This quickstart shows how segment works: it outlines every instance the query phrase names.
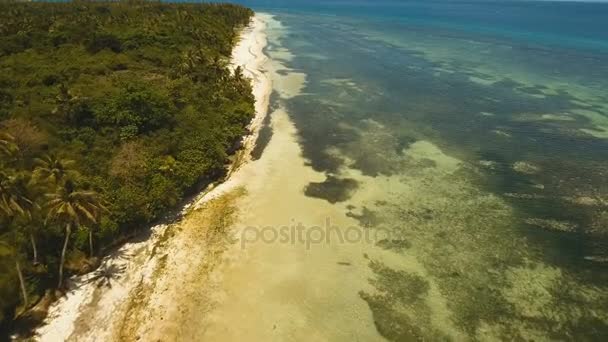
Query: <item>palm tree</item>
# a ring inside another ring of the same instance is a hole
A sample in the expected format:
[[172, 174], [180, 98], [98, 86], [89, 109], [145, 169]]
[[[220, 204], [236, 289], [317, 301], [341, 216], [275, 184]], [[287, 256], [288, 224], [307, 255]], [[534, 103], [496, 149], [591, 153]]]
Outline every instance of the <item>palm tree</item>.
[[0, 133], [0, 155], [3, 159], [0, 159], [0, 164], [5, 165], [12, 165], [15, 161], [16, 157], [18, 154], [18, 147], [15, 143], [15, 140], [13, 136], [7, 133]]
[[89, 249], [89, 258], [93, 258], [94, 254], [93, 241], [93, 235], [94, 229], [98, 227], [99, 220], [102, 213], [107, 213], [110, 211], [105, 206], [102, 200], [99, 200], [98, 206], [99, 210], [96, 214], [97, 214], [96, 221], [94, 222], [90, 222], [86, 227], [82, 227], [88, 231]]
[[[74, 179], [80, 176], [78, 172], [71, 167], [76, 163], [72, 160], [62, 159], [52, 154], [48, 154], [41, 158], [37, 158], [35, 162], [37, 165], [34, 172], [34, 177], [38, 182], [42, 181], [49, 185], [57, 185], [62, 183], [66, 179]], [[87, 228], [89, 235], [89, 242], [90, 256], [93, 257], [93, 228], [90, 224]]]
[[66, 108], [68, 108], [70, 103], [73, 99], [73, 97], [71, 93], [66, 84], [62, 82], [59, 86], [59, 93], [56, 97], [56, 101], [57, 107], [55, 110], [56, 111], [63, 109], [64, 113]]
[[13, 138], [10, 134], [4, 133], [0, 133], [0, 153], [4, 154], [5, 155], [11, 155], [14, 150], [16, 146], [14, 144], [14, 136]]
[[205, 59], [205, 53], [201, 50], [192, 49], [185, 52], [182, 57], [182, 61], [179, 66], [179, 71], [184, 75], [192, 76], [192, 75], [197, 68], [204, 63]]
[[25, 188], [26, 187], [25, 176], [22, 174], [13, 175], [4, 170], [0, 170], [0, 211], [4, 213], [7, 217], [12, 218], [19, 215], [27, 217], [31, 217], [31, 213], [30, 209], [36, 205], [26, 195], [27, 192]]
[[15, 265], [20, 284], [20, 288], [22, 295], [24, 308], [27, 308], [29, 304], [29, 299], [25, 284], [23, 275], [18, 257], [16, 255], [14, 248], [12, 248], [10, 244], [5, 241], [0, 240], [0, 257], [11, 256], [15, 259]]
[[92, 258], [93, 258], [94, 254], [93, 241], [93, 236], [94, 228], [95, 228], [93, 224], [90, 224], [85, 227], [81, 227], [84, 229], [88, 232], [89, 252], [89, 257]]
[[[12, 219], [16, 216], [21, 216], [31, 221], [33, 209], [40, 208], [37, 204], [30, 200], [28, 195], [31, 191], [31, 183], [26, 181], [29, 176], [24, 172], [10, 175], [5, 171], [0, 171], [0, 210]], [[19, 153], [19, 148], [14, 142], [14, 138], [8, 134], [4, 134], [0, 139], [0, 153], [10, 157]], [[37, 248], [33, 231], [32, 229], [27, 229], [33, 252], [33, 260], [34, 264], [38, 264], [37, 255]]]
[[32, 262], [34, 266], [38, 265], [39, 264], [38, 259], [38, 253], [35, 235], [34, 230], [30, 228], [28, 232], [30, 243], [32, 247], [33, 258]]
[[34, 196], [32, 187], [31, 176], [28, 172], [21, 172], [8, 177], [4, 176], [4, 193], [9, 193], [12, 198], [11, 205], [13, 212], [13, 219], [18, 217], [22, 219], [18, 224], [24, 230], [24, 234], [28, 236], [32, 248], [33, 264], [38, 265], [38, 254], [35, 236], [36, 231], [35, 226], [36, 222], [32, 215], [39, 213], [40, 206], [33, 200]]
[[104, 209], [98, 194], [93, 191], [85, 191], [76, 189], [76, 185], [70, 180], [66, 180], [63, 185], [58, 187], [56, 192], [47, 194], [48, 200], [47, 204], [48, 208], [48, 213], [47, 220], [55, 220], [65, 224], [65, 237], [61, 255], [59, 271], [59, 280], [58, 287], [61, 288], [63, 283], [63, 272], [65, 261], [65, 256], [71, 232], [74, 227], [78, 228], [85, 224], [95, 224], [98, 222], [100, 213]]
[[[33, 202], [25, 196], [23, 189], [17, 177], [9, 174], [5, 170], [0, 170], [0, 213], [4, 214], [7, 217], [9, 222], [12, 222], [16, 216], [31, 216], [30, 208], [33, 206]], [[18, 276], [23, 299], [24, 307], [28, 307], [29, 301], [28, 296], [17, 250], [17, 244], [15, 241], [15, 248], [11, 249], [15, 262], [15, 266]], [[17, 241], [16, 232], [13, 232], [15, 236], [14, 240]]]
[[38, 182], [45, 182], [49, 185], [53, 185], [54, 186], [59, 184], [66, 178], [77, 178], [78, 174], [72, 167], [75, 163], [73, 160], [61, 159], [55, 155], [51, 154], [48, 154], [43, 157], [35, 159], [36, 166], [33, 175], [34, 175], [33, 179]]

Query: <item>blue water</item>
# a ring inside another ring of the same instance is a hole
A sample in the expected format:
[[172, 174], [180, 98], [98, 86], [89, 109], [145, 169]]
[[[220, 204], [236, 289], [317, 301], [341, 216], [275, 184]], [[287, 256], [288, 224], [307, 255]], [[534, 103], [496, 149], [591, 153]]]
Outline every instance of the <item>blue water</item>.
[[604, 51], [608, 48], [608, 4], [599, 2], [510, 1], [364, 1], [291, 1], [255, 0], [253, 1], [236, 1], [258, 10], [296, 12], [308, 12], [317, 14], [358, 17], [389, 22], [393, 24], [412, 24], [434, 28], [447, 29], [485, 35], [494, 35], [534, 43], [550, 44]]

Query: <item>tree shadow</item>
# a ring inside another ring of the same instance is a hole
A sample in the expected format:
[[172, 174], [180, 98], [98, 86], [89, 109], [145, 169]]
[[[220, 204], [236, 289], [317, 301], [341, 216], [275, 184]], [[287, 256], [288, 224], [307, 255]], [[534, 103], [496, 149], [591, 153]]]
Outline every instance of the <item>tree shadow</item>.
[[92, 276], [85, 281], [82, 285], [87, 284], [93, 283], [97, 283], [97, 286], [100, 287], [105, 286], [112, 289], [112, 282], [120, 278], [122, 274], [124, 274], [126, 269], [126, 265], [122, 265], [110, 264], [112, 265], [103, 264], [96, 270]]

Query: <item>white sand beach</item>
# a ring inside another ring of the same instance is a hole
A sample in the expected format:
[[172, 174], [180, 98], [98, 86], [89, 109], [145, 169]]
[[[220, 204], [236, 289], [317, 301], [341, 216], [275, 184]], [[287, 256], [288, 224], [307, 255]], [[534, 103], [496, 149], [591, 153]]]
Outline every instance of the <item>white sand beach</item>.
[[[91, 274], [70, 278], [70, 291], [51, 306], [48, 316], [41, 327], [36, 330], [36, 339], [42, 341], [56, 341], [73, 340], [77, 341], [148, 340], [159, 337], [164, 327], [158, 325], [168, 313], [165, 309], [172, 300], [166, 291], [183, 291], [177, 282], [169, 286], [179, 275], [187, 273], [203, 256], [195, 253], [208, 251], [204, 241], [189, 241], [190, 235], [182, 233], [184, 222], [158, 225], [151, 228], [149, 236], [143, 236], [127, 243], [115, 252], [105, 257], [100, 268]], [[240, 41], [233, 51], [231, 68], [242, 67], [244, 75], [251, 79], [256, 100], [256, 114], [250, 125], [250, 134], [246, 136], [230, 171], [231, 176], [226, 182], [205, 191], [183, 209], [184, 221], [188, 221], [191, 212], [235, 187], [238, 169], [249, 159], [263, 121], [266, 115], [272, 86], [263, 66], [267, 59], [263, 52], [267, 42], [265, 32], [266, 24], [263, 16], [257, 15], [242, 33]], [[197, 243], [197, 249], [188, 249], [188, 243]], [[192, 260], [192, 264], [183, 261]]]

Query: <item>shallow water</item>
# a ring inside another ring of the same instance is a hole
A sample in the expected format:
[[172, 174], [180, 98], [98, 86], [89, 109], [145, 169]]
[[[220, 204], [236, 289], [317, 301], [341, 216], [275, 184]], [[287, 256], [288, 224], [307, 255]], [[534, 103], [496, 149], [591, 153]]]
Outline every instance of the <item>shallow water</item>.
[[454, 339], [605, 340], [608, 335], [608, 131], [608, 55], [606, 30], [600, 30], [597, 21], [608, 17], [608, 5], [580, 4], [587, 21], [567, 16], [573, 4], [467, 4], [468, 11], [442, 2], [416, 6], [409, 2], [404, 5], [385, 4], [369, 11], [348, 3], [328, 7], [295, 6], [270, 10], [267, 51], [275, 92], [270, 116], [255, 161], [245, 167], [247, 195], [239, 200], [240, 215], [234, 233], [237, 238], [214, 273], [214, 310], [201, 319], [197, 332], [213, 340], [418, 340]]

